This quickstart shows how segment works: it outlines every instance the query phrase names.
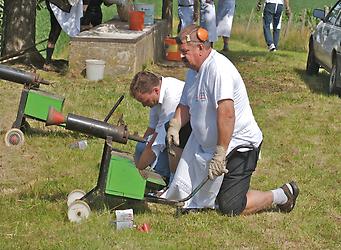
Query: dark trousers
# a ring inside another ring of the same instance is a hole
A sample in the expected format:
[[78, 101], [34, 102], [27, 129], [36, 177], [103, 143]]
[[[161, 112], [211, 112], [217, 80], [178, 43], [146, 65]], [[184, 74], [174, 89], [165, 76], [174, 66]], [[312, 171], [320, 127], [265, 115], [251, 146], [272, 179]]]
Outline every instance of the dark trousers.
[[56, 44], [57, 41], [62, 29], [55, 16], [50, 6], [49, 1], [46, 0], [46, 5], [50, 15], [50, 30], [48, 40], [51, 44]]
[[[267, 3], [265, 6], [263, 14], [263, 31], [266, 43], [269, 47], [272, 44], [274, 44], [276, 48], [277, 48], [279, 40], [280, 31], [277, 27], [279, 23], [283, 8], [283, 4], [278, 4], [276, 9], [276, 4], [271, 3]], [[273, 26], [273, 33], [271, 34], [270, 26], [271, 22]]]

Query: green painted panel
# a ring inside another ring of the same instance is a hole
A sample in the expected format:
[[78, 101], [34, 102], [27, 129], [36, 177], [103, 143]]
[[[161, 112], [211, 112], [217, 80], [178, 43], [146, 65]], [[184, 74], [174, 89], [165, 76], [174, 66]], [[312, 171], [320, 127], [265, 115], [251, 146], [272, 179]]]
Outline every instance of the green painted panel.
[[107, 179], [106, 188], [106, 193], [109, 194], [124, 197], [142, 200], [144, 198], [144, 194], [146, 185], [146, 180], [142, 177], [132, 161], [128, 159], [116, 156], [112, 156], [110, 163], [109, 171]]
[[58, 111], [61, 112], [63, 107], [64, 99], [64, 98], [44, 91], [38, 90], [30, 90], [28, 94], [28, 96], [25, 107], [24, 112], [25, 115], [42, 121], [46, 121], [48, 113], [49, 107], [52, 106]]

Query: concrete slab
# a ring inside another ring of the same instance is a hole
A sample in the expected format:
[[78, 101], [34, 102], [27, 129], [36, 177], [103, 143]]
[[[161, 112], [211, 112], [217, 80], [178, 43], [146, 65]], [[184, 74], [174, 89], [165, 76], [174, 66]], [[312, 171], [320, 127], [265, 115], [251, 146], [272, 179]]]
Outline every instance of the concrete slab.
[[164, 55], [164, 47], [163, 43], [164, 39], [167, 35], [167, 24], [165, 20], [155, 20], [155, 25], [147, 26], [141, 31], [135, 31], [129, 30], [129, 26], [127, 22], [122, 22], [115, 19], [95, 27], [90, 30], [84, 31], [77, 36], [71, 39], [70, 43], [69, 64], [69, 69], [72, 74], [80, 74], [85, 68], [85, 59], [97, 59], [104, 60], [106, 64], [104, 75], [116, 76], [123, 74], [134, 74], [143, 69], [144, 65], [161, 60]]

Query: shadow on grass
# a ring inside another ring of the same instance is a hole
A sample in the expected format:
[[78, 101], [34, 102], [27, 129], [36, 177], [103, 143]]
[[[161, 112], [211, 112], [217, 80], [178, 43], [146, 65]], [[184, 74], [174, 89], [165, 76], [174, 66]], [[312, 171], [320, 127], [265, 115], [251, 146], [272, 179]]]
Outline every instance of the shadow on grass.
[[82, 133], [79, 133], [71, 131], [66, 130], [64, 131], [45, 131], [38, 128], [33, 128], [31, 127], [24, 133], [32, 137], [48, 137], [50, 136], [62, 138], [63, 138], [84, 139], [85, 137], [88, 138], [94, 138], [96, 137], [86, 135]]
[[233, 50], [229, 51], [217, 51], [220, 53], [225, 56], [229, 59], [234, 62], [238, 62], [240, 60], [251, 61], [254, 59], [252, 58], [261, 57], [270, 58], [281, 57], [286, 58], [291, 57], [288, 55], [283, 53], [277, 52], [273, 52], [271, 53], [267, 51], [254, 51], [236, 50]]
[[52, 64], [51, 71], [58, 73], [63, 76], [67, 74], [68, 73], [68, 69], [69, 63], [67, 60], [59, 59], [61, 60], [54, 60], [50, 63]]
[[329, 74], [325, 71], [323, 71], [316, 75], [311, 76], [306, 73], [306, 71], [300, 68], [296, 68], [295, 71], [300, 77], [301, 79], [306, 85], [313, 93], [322, 94], [327, 96], [328, 95], [328, 90], [329, 78], [330, 78]]

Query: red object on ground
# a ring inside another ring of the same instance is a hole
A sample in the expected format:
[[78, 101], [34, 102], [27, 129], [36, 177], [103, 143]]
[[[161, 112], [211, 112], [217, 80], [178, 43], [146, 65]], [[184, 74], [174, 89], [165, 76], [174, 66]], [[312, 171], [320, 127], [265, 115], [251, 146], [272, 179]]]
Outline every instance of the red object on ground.
[[149, 233], [150, 229], [150, 225], [148, 223], [144, 223], [141, 225], [137, 227], [139, 228], [137, 228], [139, 231]]

